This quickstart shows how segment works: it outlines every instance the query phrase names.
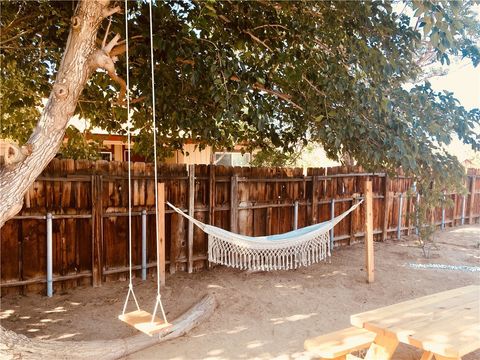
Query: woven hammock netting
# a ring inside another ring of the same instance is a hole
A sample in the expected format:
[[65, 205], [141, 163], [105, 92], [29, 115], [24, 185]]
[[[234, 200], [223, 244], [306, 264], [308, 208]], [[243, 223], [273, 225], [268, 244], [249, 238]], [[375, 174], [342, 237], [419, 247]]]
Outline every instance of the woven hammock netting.
[[330, 230], [350, 213], [358, 207], [363, 201], [360, 201], [345, 212], [331, 220], [281, 234], [269, 236], [254, 237], [237, 234], [211, 225], [205, 224], [193, 218], [171, 204], [166, 203], [178, 213], [185, 217], [203, 230], [208, 236], [208, 260], [214, 263], [244, 270], [261, 271], [288, 270], [311, 265], [327, 259], [330, 255]]

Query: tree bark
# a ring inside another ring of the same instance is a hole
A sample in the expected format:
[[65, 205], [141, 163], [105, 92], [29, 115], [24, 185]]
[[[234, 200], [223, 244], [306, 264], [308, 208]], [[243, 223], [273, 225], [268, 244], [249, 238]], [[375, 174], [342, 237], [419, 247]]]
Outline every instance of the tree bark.
[[57, 76], [47, 103], [31, 136], [26, 145], [31, 151], [23, 160], [11, 165], [0, 169], [0, 228], [10, 218], [19, 212], [22, 208], [24, 195], [34, 181], [48, 164], [55, 156], [62, 143], [68, 122], [74, 113], [80, 95], [87, 81], [95, 69], [99, 66], [95, 56], [97, 31], [105, 16], [118, 9], [109, 7], [110, 0], [97, 0], [95, 1], [80, 1], [73, 17], [70, 31], [63, 58], [59, 67]]
[[[33, 340], [5, 329], [0, 329], [0, 358], [5, 360], [22, 359], [52, 359], [87, 360], [85, 359], [99, 360], [118, 359], [156, 344], [182, 336], [202, 322], [209, 318], [215, 309], [216, 305], [216, 299], [211, 295], [207, 295], [203, 299], [174, 321], [172, 327], [159, 335], [151, 337], [143, 334], [139, 334], [128, 338], [115, 340], [79, 341], [61, 341]], [[119, 322], [118, 326], [122, 326]]]

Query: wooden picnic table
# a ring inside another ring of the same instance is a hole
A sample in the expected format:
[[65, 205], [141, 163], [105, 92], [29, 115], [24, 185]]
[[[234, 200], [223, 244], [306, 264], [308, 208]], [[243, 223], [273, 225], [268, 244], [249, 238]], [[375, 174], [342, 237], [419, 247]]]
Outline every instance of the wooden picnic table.
[[394, 351], [400, 342], [412, 345], [424, 351], [421, 360], [430, 360], [435, 356], [435, 360], [456, 360], [473, 351], [480, 348], [480, 286], [472, 285], [422, 297], [351, 316], [351, 325], [377, 333], [375, 340], [371, 345], [365, 358], [369, 360], [382, 360], [391, 359]]

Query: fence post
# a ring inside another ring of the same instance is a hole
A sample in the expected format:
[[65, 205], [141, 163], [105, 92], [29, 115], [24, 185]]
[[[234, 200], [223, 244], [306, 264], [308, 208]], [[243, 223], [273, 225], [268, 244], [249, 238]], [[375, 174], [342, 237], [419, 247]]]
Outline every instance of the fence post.
[[421, 194], [417, 193], [416, 198], [416, 202], [415, 206], [416, 206], [415, 212], [416, 210], [415, 221], [415, 233], [418, 237], [419, 233], [419, 225], [418, 212], [418, 208], [420, 201], [420, 195]]
[[469, 207], [469, 224], [474, 224], [473, 213], [475, 197], [476, 177], [474, 174], [471, 178], [470, 202]]
[[238, 175], [235, 175], [231, 177], [230, 195], [230, 230], [235, 233], [237, 233], [238, 223]]
[[374, 282], [374, 255], [373, 232], [373, 205], [372, 180], [366, 180], [364, 185], [365, 193], [365, 202], [364, 206], [365, 216], [365, 234], [366, 256], [367, 283], [371, 283]]
[[390, 187], [390, 179], [388, 175], [389, 174], [385, 174], [384, 198], [384, 203], [383, 201], [384, 207], [383, 227], [382, 230], [382, 240], [383, 242], [387, 240], [388, 234], [388, 217], [390, 206], [390, 202], [391, 192], [389, 191]]
[[399, 196], [399, 207], [398, 220], [397, 235], [397, 239], [400, 239], [401, 235], [402, 214], [403, 210], [403, 193], [400, 193]]
[[157, 252], [158, 272], [157, 276], [159, 276], [160, 280], [160, 284], [165, 285], [166, 272], [165, 249], [165, 184], [163, 183], [156, 184], [157, 188], [158, 220], [158, 229]]
[[103, 213], [102, 195], [103, 179], [101, 175], [92, 176], [92, 225], [93, 229], [92, 234], [92, 284], [94, 287], [101, 286], [102, 280], [102, 260], [103, 226], [103, 222], [102, 211]]
[[147, 235], [147, 212], [144, 208], [144, 210], [142, 210], [142, 266], [141, 264], [142, 270], [141, 274], [142, 280], [146, 280], [147, 274], [147, 243], [146, 239]]
[[[209, 221], [210, 225], [214, 225], [215, 223], [215, 209], [216, 203], [215, 205], [216, 199], [216, 182], [215, 165], [211, 164], [209, 166]], [[212, 268], [210, 262], [207, 257], [206, 264], [207, 269], [208, 269]]]
[[[188, 207], [188, 215], [194, 218], [194, 210], [195, 188], [195, 166], [196, 165], [192, 164], [188, 166], [189, 172], [189, 183], [188, 192], [189, 196]], [[192, 222], [188, 220], [188, 273], [193, 273], [193, 243], [194, 227]]]
[[[330, 209], [331, 215], [331, 219], [332, 221], [335, 217], [335, 199], [331, 199]], [[333, 251], [334, 245], [334, 228], [332, 227], [330, 231], [330, 247], [331, 251]]]
[[52, 298], [53, 294], [53, 255], [52, 246], [53, 248], [52, 239], [52, 214], [48, 212], [46, 217], [47, 239], [47, 267], [46, 271], [47, 281], [47, 296]]
[[293, 228], [295, 230], [297, 230], [298, 226], [298, 210], [299, 204], [298, 200], [295, 200], [294, 205], [294, 211]]
[[318, 221], [317, 217], [318, 207], [318, 177], [314, 175], [312, 175], [312, 187], [311, 214], [311, 224], [316, 224]]

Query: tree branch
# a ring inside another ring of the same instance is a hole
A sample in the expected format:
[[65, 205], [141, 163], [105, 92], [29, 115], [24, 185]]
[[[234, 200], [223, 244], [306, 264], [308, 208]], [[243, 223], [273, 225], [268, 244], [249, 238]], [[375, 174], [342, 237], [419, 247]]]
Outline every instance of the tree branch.
[[251, 33], [250, 31], [244, 30], [243, 32], [247, 34], [255, 41], [259, 43], [269, 50], [273, 52], [273, 50], [263, 41]]
[[291, 96], [265, 87], [263, 84], [256, 82], [252, 87], [257, 90], [263, 91], [270, 94], [275, 96], [287, 102], [296, 108], [303, 111], [303, 107], [302, 107], [291, 100]]

